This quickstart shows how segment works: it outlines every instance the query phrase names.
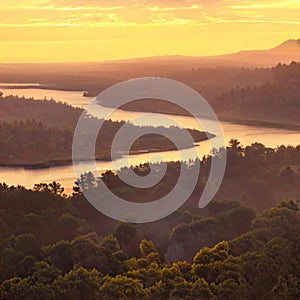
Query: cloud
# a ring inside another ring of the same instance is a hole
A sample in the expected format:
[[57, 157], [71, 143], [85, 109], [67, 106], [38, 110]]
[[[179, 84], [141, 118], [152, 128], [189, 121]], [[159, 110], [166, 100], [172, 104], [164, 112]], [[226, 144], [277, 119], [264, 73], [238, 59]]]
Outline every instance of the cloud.
[[17, 0], [2, 0], [3, 4], [0, 8], [0, 27], [45, 26], [62, 26], [115, 27], [177, 25], [186, 25], [188, 24], [199, 25], [224, 22], [247, 22], [251, 23], [258, 22], [265, 22], [298, 24], [300, 13], [300, 5], [299, 0], [267, 0], [254, 2], [231, 0], [132, 0], [125, 1], [121, 0], [29, 0], [25, 2]]
[[298, 8], [300, 7], [299, 2], [298, 0], [289, 0], [291, 1], [275, 2], [277, 1], [267, 2], [269, 1], [257, 3], [253, 2], [251, 3], [247, 2], [243, 4], [239, 3], [227, 6], [230, 7], [228, 8], [240, 10], [241, 9], [245, 9], [249, 10], [254, 9], [254, 10], [261, 9], [280, 8], [294, 8], [294, 7]]
[[169, 7], [165, 7], [155, 6], [147, 7], [145, 8], [151, 11], [158, 12], [167, 12], [176, 11], [193, 10], [197, 10], [201, 8], [201, 6], [196, 4], [189, 6], [185, 6]]
[[86, 6], [79, 6], [75, 7], [54, 7], [51, 9], [58, 11], [81, 11], [79, 12], [86, 11], [112, 11], [125, 9], [125, 7], [123, 6], [118, 6], [104, 7]]

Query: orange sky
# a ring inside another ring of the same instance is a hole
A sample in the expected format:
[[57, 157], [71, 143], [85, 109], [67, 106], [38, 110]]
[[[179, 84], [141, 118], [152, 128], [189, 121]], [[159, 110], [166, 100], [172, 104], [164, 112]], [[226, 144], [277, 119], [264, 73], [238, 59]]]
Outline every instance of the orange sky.
[[125, 58], [172, 54], [191, 55], [212, 55], [232, 52], [244, 49], [263, 49], [270, 48], [290, 38], [300, 38], [300, 0], [258, 0], [250, 1], [238, 0], [126, 0], [29, 0], [25, 1], [13, 0], [0, 0], [0, 62], [43, 62], [66, 61], [98, 61]]

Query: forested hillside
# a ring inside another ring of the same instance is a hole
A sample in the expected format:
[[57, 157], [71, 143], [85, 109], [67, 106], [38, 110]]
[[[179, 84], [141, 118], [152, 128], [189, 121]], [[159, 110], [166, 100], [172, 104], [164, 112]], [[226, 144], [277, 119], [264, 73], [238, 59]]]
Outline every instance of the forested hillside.
[[[122, 299], [126, 300], [159, 299], [254, 299], [299, 299], [300, 292], [299, 281], [299, 246], [300, 222], [299, 209], [293, 201], [285, 201], [257, 216], [252, 222], [249, 231], [230, 241], [222, 241], [213, 246], [199, 249], [191, 262], [181, 261], [170, 263], [164, 259], [151, 241], [144, 239], [140, 242], [138, 256], [127, 256], [121, 248], [117, 238], [113, 236], [99, 237], [95, 233], [79, 236], [69, 241], [61, 241], [43, 247], [33, 234], [22, 234], [11, 238], [2, 246], [2, 262], [6, 267], [7, 276], [12, 277], [4, 281], [0, 287], [0, 299], [72, 299]], [[126, 231], [134, 232], [134, 226], [127, 225]]]
[[[299, 147], [282, 147], [271, 149], [257, 143], [244, 148], [234, 139], [228, 147], [228, 165], [223, 184], [214, 201], [201, 210], [197, 207], [199, 196], [205, 184], [210, 165], [210, 157], [205, 157], [201, 162], [201, 175], [197, 186], [192, 196], [182, 208], [165, 219], [147, 224], [119, 223], [103, 215], [93, 208], [83, 196], [81, 190], [94, 188], [99, 180], [88, 173], [82, 175], [75, 184], [73, 196], [67, 197], [62, 186], [57, 182], [36, 184], [31, 191], [20, 186], [10, 187], [4, 184], [0, 184], [0, 229], [0, 278], [2, 282], [0, 289], [0, 299], [126, 299], [287, 299], [298, 299], [300, 294], [299, 270], [300, 220], [298, 199], [300, 194], [299, 184], [300, 180], [299, 168], [300, 162]], [[120, 181], [116, 175], [109, 171], [102, 174], [103, 181], [113, 192], [121, 195], [131, 202], [152, 201], [169, 191], [177, 180], [180, 162], [169, 162], [166, 175], [161, 183], [148, 190], [130, 188]], [[148, 164], [135, 167], [134, 172], [143, 175], [148, 169]]]
[[[72, 151], [73, 133], [80, 116], [84, 110], [75, 108], [67, 104], [53, 101], [26, 99], [12, 96], [4, 97], [0, 96], [0, 165], [24, 165], [28, 166], [35, 165], [47, 165], [67, 163], [71, 162], [72, 158]], [[182, 142], [177, 146], [183, 148], [192, 147], [193, 143], [185, 139], [185, 131], [176, 127], [157, 129], [149, 126], [148, 130], [154, 134], [141, 136], [131, 147], [131, 151], [160, 151], [173, 150], [178, 149], [167, 137], [175, 137]], [[121, 122], [106, 120], [103, 125], [99, 133], [96, 145], [96, 159], [109, 160], [111, 157], [111, 145], [115, 135], [119, 130], [123, 126], [132, 133], [135, 132], [139, 135], [143, 132], [144, 128], [120, 121]], [[214, 136], [211, 134], [189, 129], [188, 130], [196, 143]], [[96, 118], [87, 117], [87, 121], [91, 123], [98, 122]], [[87, 156], [82, 159], [89, 159]]]
[[[171, 74], [170, 78], [180, 81], [190, 86], [203, 95], [215, 110], [219, 119], [240, 122], [244, 120], [253, 121], [267, 121], [271, 123], [285, 124], [300, 124], [300, 63], [293, 62], [288, 65], [279, 64], [275, 67], [267, 69], [258, 69], [248, 70], [244, 68], [201, 69]], [[137, 111], [146, 111], [187, 115], [186, 111], [179, 107], [158, 99], [144, 99], [137, 102], [133, 102], [124, 106], [125, 109]], [[109, 102], [104, 104], [109, 106]], [[258, 123], [253, 122], [254, 125]]]
[[41, 122], [44, 126], [48, 127], [50, 126], [59, 128], [63, 129], [68, 128], [73, 130], [83, 110], [79, 108], [73, 107], [65, 103], [57, 102], [53, 100], [49, 100], [27, 99], [23, 97], [9, 96], [4, 97], [0, 90], [0, 118], [1, 122], [6, 122], [11, 123], [15, 121], [25, 121], [34, 119], [37, 123]]
[[[201, 247], [191, 261], [170, 261], [159, 252], [151, 240], [137, 238], [135, 225], [119, 224], [112, 235], [101, 237], [94, 233], [79, 236], [68, 241], [62, 240], [49, 245], [42, 245], [33, 233], [25, 233], [13, 236], [3, 243], [1, 249], [1, 277], [3, 281], [0, 287], [0, 299], [73, 299], [147, 299], [298, 299], [300, 294], [299, 281], [299, 244], [300, 224], [299, 209], [294, 201], [282, 201], [275, 207], [264, 212], [253, 219], [254, 212], [248, 222], [248, 231], [229, 241], [222, 241], [211, 247]], [[74, 227], [81, 222], [83, 226], [85, 222], [66, 213], [59, 220], [58, 225], [61, 230]], [[127, 237], [125, 244], [130, 247], [136, 246], [135, 256], [126, 254], [120, 246], [120, 241], [125, 239], [125, 233]], [[213, 223], [213, 219], [198, 221], [199, 230], [206, 223]], [[30, 220], [34, 215], [27, 215], [25, 226], [30, 229]], [[224, 202], [223, 209], [231, 204]], [[226, 208], [222, 214], [228, 213], [230, 209]], [[52, 217], [49, 210], [48, 219]], [[209, 231], [206, 227], [207, 235]]]
[[300, 124], [300, 63], [295, 63], [295, 62], [288, 65], [279, 65], [271, 69], [274, 81], [269, 83], [266, 83], [258, 87], [249, 85], [246, 87], [242, 87], [234, 88], [217, 97], [213, 102], [215, 109], [219, 112], [221, 116], [235, 116], [241, 118], [246, 118], [250, 119], [276, 121], [284, 123], [291, 123]]

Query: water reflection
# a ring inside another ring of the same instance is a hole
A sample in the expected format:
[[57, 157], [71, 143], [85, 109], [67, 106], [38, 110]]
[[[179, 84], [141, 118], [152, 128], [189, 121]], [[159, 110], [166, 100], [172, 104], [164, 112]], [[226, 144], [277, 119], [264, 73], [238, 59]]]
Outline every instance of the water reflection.
[[[276, 147], [280, 145], [296, 145], [300, 144], [300, 132], [273, 128], [265, 128], [234, 124], [223, 122], [221, 123], [227, 142], [232, 138], [236, 138], [244, 145], [250, 145], [251, 143], [258, 142], [262, 143], [269, 147]], [[0, 168], [0, 182], [5, 182], [10, 185], [15, 184], [20, 184], [30, 188], [36, 183], [45, 182], [58, 181], [65, 187], [67, 192], [70, 193], [75, 179], [74, 173], [72, 165], [66, 166], [54, 167], [46, 169], [30, 170], [26, 170], [22, 168]], [[83, 93], [78, 91], [66, 91], [50, 90], [31, 88], [3, 88], [0, 83], [0, 89], [4, 95], [15, 95], [27, 97], [32, 97], [36, 99], [52, 99], [65, 102], [78, 107], [85, 107], [93, 99], [89, 97], [83, 97]], [[158, 153], [145, 153], [122, 158], [118, 161], [118, 165], [127, 165], [127, 158], [132, 165], [148, 162], [152, 159], [153, 162], [160, 162], [162, 156], [166, 160], [180, 160], [182, 156], [186, 158], [194, 158], [192, 149], [184, 149], [181, 154], [177, 151], [170, 151]], [[116, 110], [109, 119], [116, 120], [132, 121], [135, 125], [169, 126], [173, 124], [167, 117], [163, 125], [161, 123], [161, 117], [144, 118], [136, 118], [144, 114], [140, 112], [131, 112], [120, 110]], [[201, 129], [197, 121], [190, 117], [180, 116], [169, 116], [187, 128]], [[203, 141], [197, 149], [198, 156], [201, 157], [210, 152], [209, 141]], [[112, 162], [102, 162], [97, 162], [97, 168], [100, 174], [103, 170], [113, 169]], [[87, 170], [90, 163], [86, 161], [80, 165], [83, 171]], [[109, 110], [100, 105], [97, 109], [104, 110]]]

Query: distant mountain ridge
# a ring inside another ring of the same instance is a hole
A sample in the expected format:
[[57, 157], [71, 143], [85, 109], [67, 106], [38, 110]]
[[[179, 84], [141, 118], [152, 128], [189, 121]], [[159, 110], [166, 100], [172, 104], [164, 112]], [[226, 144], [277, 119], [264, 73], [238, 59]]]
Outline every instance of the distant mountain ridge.
[[239, 67], [243, 66], [248, 67], [268, 67], [273, 66], [279, 63], [283, 63], [288, 64], [293, 61], [300, 61], [300, 39], [290, 39], [273, 48], [266, 50], [244, 50], [229, 54], [210, 56], [182, 56], [184, 55], [157, 56], [142, 58], [137, 58], [104, 62], [100, 63], [106, 67], [111, 66], [130, 65], [134, 66], [136, 64], [152, 64], [164, 66], [170, 66], [171, 68], [185, 66], [185, 68], [198, 67]]
[[[135, 73], [135, 76], [151, 76], [155, 75], [165, 76], [171, 73], [175, 72], [200, 68], [231, 67], [245, 67], [249, 68], [262, 67], [272, 67], [280, 63], [289, 64], [293, 61], [300, 62], [300, 39], [290, 39], [270, 49], [264, 50], [244, 50], [228, 54], [209, 56], [194, 56], [172, 55], [145, 57], [126, 59], [97, 62], [39, 63], [0, 64], [0, 82], [9, 82], [13, 80], [7, 77], [11, 74], [22, 74], [25, 68], [27, 74], [52, 74], [53, 72], [66, 73], [78, 72], [83, 73], [87, 72], [90, 77], [92, 72], [104, 73], [107, 79], [107, 72], [114, 76], [118, 73], [122, 77], [126, 78], [128, 73]], [[37, 79], [29, 77], [31, 81]], [[24, 80], [20, 78], [20, 83]]]
[[[300, 62], [300, 39], [290, 39], [273, 48], [266, 50], [244, 50], [236, 53], [213, 56], [187, 56], [175, 55], [128, 59], [115, 61], [95, 62], [57, 63], [43, 63], [36, 64], [32, 63], [16, 64], [0, 64], [0, 82], [13, 83], [38, 83], [45, 88], [63, 90], [88, 91], [90, 96], [95, 96], [101, 91], [120, 81], [140, 77], [155, 76], [171, 78], [182, 81], [194, 87], [198, 85], [196, 81], [201, 79], [201, 83], [209, 73], [215, 72], [216, 76], [214, 74], [210, 74], [210, 82], [206, 82], [211, 88], [211, 82], [215, 82], [216, 77], [221, 77], [217, 74], [223, 73], [221, 80], [217, 82], [217, 86], [224, 92], [224, 87], [221, 87], [223, 78], [227, 76], [221, 69], [228, 69], [230, 73], [230, 68], [244, 68], [249, 69], [274, 67], [280, 63], [289, 65], [292, 61]], [[198, 78], [192, 73], [186, 74], [184, 73], [202, 69]], [[266, 81], [259, 75], [258, 85]], [[262, 75], [269, 72], [261, 70]], [[194, 85], [190, 83], [194, 80]], [[202, 90], [207, 88], [202, 86]]]
[[246, 62], [249, 64], [260, 66], [271, 66], [275, 65], [279, 63], [284, 63], [288, 64], [293, 61], [300, 61], [300, 39], [290, 39], [275, 47], [268, 50], [248, 50], [222, 56], [225, 58], [231, 58], [242, 62]]
[[273, 49], [273, 50], [278, 49], [286, 49], [286, 47], [300, 47], [300, 39], [289, 39], [278, 46], [274, 48]]

